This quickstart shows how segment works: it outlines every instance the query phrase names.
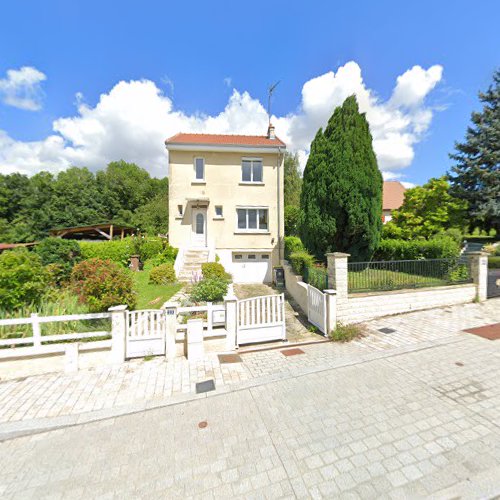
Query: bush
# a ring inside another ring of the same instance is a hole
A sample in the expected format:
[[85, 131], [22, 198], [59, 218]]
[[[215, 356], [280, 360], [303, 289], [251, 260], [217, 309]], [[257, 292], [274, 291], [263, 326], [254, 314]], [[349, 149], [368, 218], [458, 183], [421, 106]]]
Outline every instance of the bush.
[[10, 311], [32, 304], [39, 304], [45, 293], [47, 285], [47, 275], [39, 256], [35, 253], [22, 249], [23, 250], [5, 251], [0, 254], [0, 309], [4, 309]]
[[78, 296], [80, 301], [87, 304], [91, 312], [95, 312], [106, 311], [109, 307], [122, 304], [126, 305], [131, 309], [136, 305], [136, 294], [133, 288], [133, 280], [130, 272], [109, 259], [105, 260], [95, 258], [86, 260], [74, 266], [71, 276], [71, 287]]
[[488, 259], [488, 267], [492, 269], [500, 269], [500, 256], [490, 256]]
[[205, 278], [194, 285], [191, 291], [190, 297], [193, 302], [213, 302], [222, 301], [228, 290], [228, 281], [218, 278]]
[[442, 235], [442, 236], [428, 240], [416, 240], [388, 239], [383, 239], [380, 243], [373, 260], [380, 260], [384, 261], [395, 260], [439, 259], [442, 258], [451, 258], [458, 257], [460, 253], [460, 245], [453, 239], [449, 236]]
[[79, 244], [73, 240], [65, 240], [61, 238], [52, 238], [52, 237], [43, 240], [34, 248], [44, 266], [51, 266], [48, 270], [53, 278], [51, 280], [54, 285], [59, 285], [63, 282], [68, 280], [72, 269], [75, 264], [81, 260], [81, 250]]
[[305, 248], [302, 242], [299, 237], [293, 236], [284, 236], [284, 255], [285, 259], [289, 259], [289, 258], [292, 253], [305, 250]]
[[292, 268], [297, 275], [303, 275], [305, 267], [309, 267], [314, 265], [315, 261], [314, 257], [304, 250], [300, 250], [302, 251], [297, 251], [292, 253], [289, 258]]
[[145, 265], [145, 269], [150, 269], [158, 266], [162, 264], [169, 263], [174, 264], [178, 251], [178, 249], [171, 246], [167, 244], [167, 245], [162, 251], [162, 252], [153, 257], [146, 260]]
[[201, 267], [203, 278], [208, 279], [215, 278], [223, 280], [230, 282], [232, 278], [230, 274], [226, 272], [226, 271], [222, 264], [215, 262], [210, 262], [206, 263], [203, 263]]
[[334, 341], [339, 342], [348, 342], [356, 338], [364, 335], [363, 329], [359, 325], [351, 324], [345, 325], [341, 323], [338, 323], [335, 329], [329, 333], [330, 338]]
[[149, 280], [152, 283], [160, 285], [163, 285], [175, 283], [176, 279], [175, 271], [173, 265], [170, 263], [165, 263], [153, 268], [150, 273]]
[[[139, 254], [141, 261], [145, 262], [147, 260], [156, 257], [165, 252], [164, 242], [170, 249], [175, 250], [173, 247], [169, 247], [168, 243], [166, 241], [159, 238], [144, 238], [139, 252], [136, 252]], [[175, 255], [172, 259], [168, 260], [175, 260]]]
[[130, 238], [126, 238], [122, 240], [83, 242], [80, 243], [82, 258], [86, 260], [92, 259], [109, 260], [127, 267], [131, 256], [133, 254], [133, 250]]

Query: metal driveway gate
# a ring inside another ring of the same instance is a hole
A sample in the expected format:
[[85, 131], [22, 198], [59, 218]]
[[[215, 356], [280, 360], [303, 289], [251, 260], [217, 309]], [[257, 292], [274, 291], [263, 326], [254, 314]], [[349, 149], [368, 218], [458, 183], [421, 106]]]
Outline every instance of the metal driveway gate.
[[322, 292], [318, 289], [311, 285], [308, 285], [307, 291], [308, 303], [308, 321], [320, 329], [321, 333], [327, 334], [327, 307], [326, 303], [327, 299], [326, 294]]
[[135, 311], [127, 311], [126, 334], [126, 358], [141, 357], [151, 355], [165, 355], [166, 351], [166, 331], [165, 310], [139, 310]]
[[285, 305], [284, 294], [254, 297], [237, 301], [236, 318], [237, 329], [236, 336], [236, 341], [238, 345], [276, 340], [286, 340], [285, 311]]

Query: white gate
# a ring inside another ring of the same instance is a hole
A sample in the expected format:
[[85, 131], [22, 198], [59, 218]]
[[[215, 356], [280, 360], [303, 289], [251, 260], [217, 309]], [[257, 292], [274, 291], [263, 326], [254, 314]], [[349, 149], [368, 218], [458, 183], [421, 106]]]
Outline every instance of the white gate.
[[126, 336], [126, 358], [141, 357], [151, 355], [165, 355], [166, 350], [165, 341], [166, 329], [165, 310], [138, 310], [136, 311], [127, 311]]
[[318, 289], [308, 284], [307, 294], [308, 298], [308, 321], [320, 329], [321, 333], [327, 334], [327, 309], [326, 300], [327, 302], [326, 294], [322, 292]]
[[237, 324], [236, 341], [238, 345], [276, 340], [286, 340], [286, 334], [284, 300], [284, 294], [255, 297], [237, 301], [237, 316], [236, 320]]

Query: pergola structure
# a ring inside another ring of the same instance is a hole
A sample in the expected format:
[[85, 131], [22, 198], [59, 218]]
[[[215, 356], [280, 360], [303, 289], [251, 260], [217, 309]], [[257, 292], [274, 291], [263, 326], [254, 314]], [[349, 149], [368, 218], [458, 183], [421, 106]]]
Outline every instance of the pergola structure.
[[136, 227], [108, 223], [106, 224], [100, 224], [53, 229], [49, 231], [51, 236], [69, 239], [76, 239], [80, 240], [87, 239], [100, 239], [111, 240], [116, 236], [120, 236], [122, 240], [126, 236], [135, 234], [137, 231]]

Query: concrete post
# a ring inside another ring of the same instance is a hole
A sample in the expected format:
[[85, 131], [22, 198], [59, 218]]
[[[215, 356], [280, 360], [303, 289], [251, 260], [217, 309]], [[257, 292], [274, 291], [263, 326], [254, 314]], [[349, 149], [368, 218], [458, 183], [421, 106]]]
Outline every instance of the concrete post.
[[328, 289], [323, 291], [326, 295], [326, 311], [327, 319], [326, 323], [327, 327], [327, 331], [324, 336], [326, 336], [336, 328], [336, 319], [337, 313], [336, 308], [337, 300], [337, 294], [336, 290], [332, 289]]
[[112, 337], [111, 358], [111, 362], [114, 364], [119, 364], [124, 362], [126, 358], [126, 337], [127, 317], [126, 319], [127, 311], [127, 305], [119, 305], [108, 308], [108, 311], [111, 312], [111, 325], [112, 329], [111, 333]]
[[225, 328], [227, 332], [226, 343], [226, 349], [229, 351], [234, 351], [237, 347], [237, 337], [236, 339], [237, 331], [237, 301], [236, 297], [232, 296], [227, 296], [224, 301], [226, 312], [225, 324]]
[[189, 361], [196, 361], [204, 359], [203, 331], [203, 319], [193, 319], [187, 321], [187, 357]]
[[66, 344], [65, 351], [65, 373], [77, 372], [79, 368], [79, 345], [80, 344], [77, 342]]
[[488, 253], [480, 251], [478, 252], [471, 252], [467, 254], [470, 260], [470, 270], [473, 281], [476, 285], [476, 297], [479, 302], [483, 302], [487, 299], [488, 277]]
[[165, 311], [165, 351], [167, 359], [171, 360], [176, 357], [176, 344], [177, 322], [177, 304], [167, 302], [162, 307]]
[[329, 287], [336, 290], [337, 294], [336, 298], [337, 304], [337, 310], [344, 308], [347, 304], [348, 296], [348, 259], [351, 254], [336, 252], [326, 254], [327, 258], [327, 269], [328, 273]]

